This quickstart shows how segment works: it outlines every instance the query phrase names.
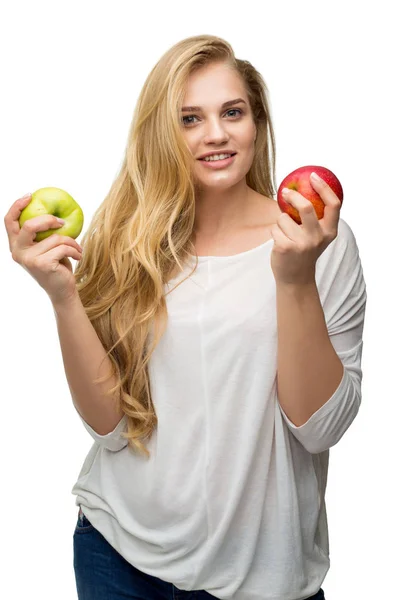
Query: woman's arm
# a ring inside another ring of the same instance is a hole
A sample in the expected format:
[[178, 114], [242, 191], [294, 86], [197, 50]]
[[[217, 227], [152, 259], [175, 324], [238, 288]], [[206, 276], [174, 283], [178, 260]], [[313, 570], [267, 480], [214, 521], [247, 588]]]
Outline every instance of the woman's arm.
[[124, 415], [118, 408], [117, 399], [105, 395], [106, 390], [116, 384], [115, 377], [101, 384], [94, 384], [93, 380], [106, 374], [111, 366], [111, 361], [108, 356], [100, 367], [100, 363], [106, 355], [106, 351], [103, 346], [83, 307], [78, 292], [72, 299], [62, 304], [53, 304], [57, 325], [65, 371], [74, 405], [85, 422], [99, 435], [105, 435], [113, 431]]
[[341, 220], [338, 237], [326, 250], [317, 262], [315, 282], [302, 286], [287, 287], [277, 284], [278, 357], [277, 376], [278, 403], [288, 428], [309, 452], [316, 453], [329, 449], [339, 441], [357, 415], [361, 402], [363, 333], [367, 296], [362, 266], [354, 234], [345, 221]]
[[277, 284], [278, 357], [277, 378], [277, 386], [280, 405], [290, 420], [297, 426], [303, 425], [334, 394], [343, 377], [344, 367], [330, 340], [316, 283], [301, 285], [293, 285]]

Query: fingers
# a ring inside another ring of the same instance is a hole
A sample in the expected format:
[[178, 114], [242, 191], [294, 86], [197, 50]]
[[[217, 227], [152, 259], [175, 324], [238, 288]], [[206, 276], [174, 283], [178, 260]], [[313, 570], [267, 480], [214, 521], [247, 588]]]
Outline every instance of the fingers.
[[310, 182], [312, 186], [317, 192], [320, 196], [326, 205], [337, 209], [341, 209], [341, 202], [338, 197], [332, 189], [323, 179], [313, 172], [310, 177]]
[[39, 242], [35, 243], [31, 249], [33, 256], [38, 256], [44, 254], [57, 247], [61, 245], [66, 245], [71, 247], [78, 251], [81, 255], [82, 251], [82, 248], [78, 242], [74, 239], [68, 236], [60, 235], [55, 232], [55, 233], [50, 236]]
[[73, 246], [67, 243], [63, 243], [58, 245], [46, 252], [38, 254], [34, 254], [32, 253], [26, 254], [21, 264], [24, 268], [33, 273], [39, 271], [44, 274], [48, 274], [57, 270], [59, 266], [58, 263], [62, 261], [64, 265], [66, 262], [64, 259], [68, 257], [73, 258], [78, 261], [81, 259], [81, 252]]
[[310, 177], [310, 182], [312, 186], [319, 195], [325, 204], [323, 222], [320, 226], [325, 226], [327, 231], [332, 238], [336, 236], [342, 203], [338, 197], [332, 189], [324, 180], [312, 173]]
[[30, 247], [34, 244], [36, 235], [37, 232], [46, 231], [50, 229], [58, 229], [63, 226], [54, 215], [44, 214], [27, 220], [21, 227], [16, 243], [22, 248]]
[[[47, 263], [54, 257], [63, 256], [69, 256], [79, 261], [82, 257], [82, 248], [73, 238], [55, 233], [41, 241], [33, 244], [29, 247], [22, 247], [17, 239], [12, 254], [14, 260], [23, 266], [29, 269], [36, 264], [42, 256]], [[52, 250], [57, 250], [56, 254]]]
[[[287, 238], [286, 243], [291, 242], [297, 242], [301, 237], [302, 233], [298, 224], [286, 213], [282, 213], [278, 219], [276, 225], [276, 229], [279, 229], [281, 233], [283, 232]], [[279, 231], [278, 235], [279, 237]]]
[[11, 252], [12, 248], [14, 242], [20, 231], [20, 227], [18, 221], [22, 211], [31, 201], [31, 194], [28, 194], [15, 201], [5, 216], [4, 221], [9, 241], [9, 246]]
[[[312, 203], [298, 192], [294, 190], [284, 188], [282, 191], [283, 196], [286, 202], [292, 205], [299, 213], [302, 224], [305, 228], [309, 229], [318, 228], [318, 221], [315, 209]], [[291, 218], [291, 223], [289, 222], [286, 224], [291, 227], [292, 233], [295, 234], [298, 227], [295, 222]]]

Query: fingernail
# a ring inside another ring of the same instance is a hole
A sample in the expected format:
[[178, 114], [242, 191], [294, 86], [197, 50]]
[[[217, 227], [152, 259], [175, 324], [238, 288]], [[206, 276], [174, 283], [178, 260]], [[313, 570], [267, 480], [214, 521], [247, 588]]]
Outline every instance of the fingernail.
[[59, 223], [61, 224], [65, 224], [65, 220], [58, 218], [56, 218]]
[[288, 194], [290, 190], [289, 189], [285, 187], [285, 188], [282, 189], [282, 193], [284, 196]]
[[313, 173], [312, 171], [311, 176], [316, 182], [321, 181], [321, 179], [314, 171]]
[[20, 199], [24, 199], [29, 197], [33, 194], [29, 193], [27, 194], [26, 194]]

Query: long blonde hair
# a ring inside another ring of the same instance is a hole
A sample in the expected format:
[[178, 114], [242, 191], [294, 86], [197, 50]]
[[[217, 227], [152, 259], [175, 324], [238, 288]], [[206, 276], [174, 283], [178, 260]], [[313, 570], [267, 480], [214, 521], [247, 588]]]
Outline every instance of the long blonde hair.
[[[257, 131], [253, 164], [246, 177], [247, 186], [270, 198], [275, 196], [275, 142], [267, 96], [267, 87], [260, 73], [247, 61], [235, 58], [231, 45], [221, 38], [210, 35], [199, 35], [182, 40], [166, 52], [150, 72], [141, 91], [134, 113], [122, 167], [108, 194], [95, 213], [81, 241], [85, 251], [75, 270], [76, 285], [84, 308], [111, 361], [112, 369], [109, 375], [95, 380], [97, 384], [115, 376], [117, 383], [107, 394], [117, 398], [118, 406], [127, 417], [127, 431], [123, 433], [130, 447], [148, 458], [151, 454], [143, 442], [150, 437], [157, 424], [157, 417], [152, 400], [148, 374], [148, 362], [167, 325], [167, 310], [164, 286], [189, 255], [196, 255], [192, 239], [195, 215], [195, 187], [192, 176], [193, 158], [182, 133], [181, 113], [188, 77], [196, 70], [211, 63], [222, 62], [234, 69], [242, 78], [247, 91]], [[150, 345], [149, 340], [153, 324], [155, 336]]]

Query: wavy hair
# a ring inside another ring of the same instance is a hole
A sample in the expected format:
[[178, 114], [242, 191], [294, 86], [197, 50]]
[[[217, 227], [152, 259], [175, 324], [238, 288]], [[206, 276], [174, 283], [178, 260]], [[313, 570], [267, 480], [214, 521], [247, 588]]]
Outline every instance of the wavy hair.
[[77, 289], [85, 311], [109, 356], [112, 369], [105, 377], [96, 379], [93, 383], [101, 383], [113, 377], [118, 383], [107, 392], [127, 418], [127, 431], [122, 433], [130, 447], [149, 459], [150, 453], [144, 442], [150, 438], [157, 424], [157, 417], [151, 396], [148, 368], [150, 357], [164, 333], [167, 322], [167, 310], [164, 286], [190, 255], [197, 256], [192, 239], [195, 215], [195, 185], [192, 174], [193, 158], [182, 132], [181, 114], [188, 77], [198, 69], [211, 63], [225, 63], [241, 76], [246, 88], [257, 132], [254, 160], [246, 178], [247, 185], [257, 192], [272, 198], [275, 194], [275, 141], [268, 102], [268, 90], [260, 73], [247, 61], [235, 58], [231, 45], [221, 38], [210, 35], [199, 35], [184, 39], [169, 49], [160, 59], [147, 77], [138, 99], [130, 128], [122, 166], [107, 195], [96, 211], [81, 241], [84, 252], [74, 271]]

